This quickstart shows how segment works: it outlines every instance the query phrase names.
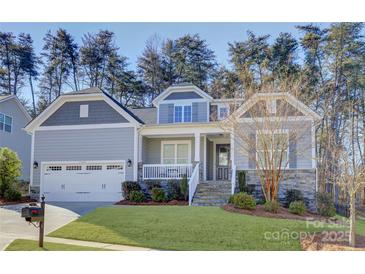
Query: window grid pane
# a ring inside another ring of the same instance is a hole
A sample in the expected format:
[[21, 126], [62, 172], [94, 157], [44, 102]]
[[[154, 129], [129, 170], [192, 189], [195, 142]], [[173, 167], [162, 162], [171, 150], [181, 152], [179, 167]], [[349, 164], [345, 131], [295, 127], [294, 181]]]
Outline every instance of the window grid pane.
[[175, 122], [182, 122], [182, 106], [175, 106]]
[[191, 106], [184, 106], [184, 122], [191, 122], [192, 120], [192, 115]]

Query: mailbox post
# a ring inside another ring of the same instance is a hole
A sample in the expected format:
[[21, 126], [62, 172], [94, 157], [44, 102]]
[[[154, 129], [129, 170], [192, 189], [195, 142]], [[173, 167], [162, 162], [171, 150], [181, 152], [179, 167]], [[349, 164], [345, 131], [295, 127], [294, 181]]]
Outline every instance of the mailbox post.
[[39, 226], [39, 247], [43, 247], [44, 235], [44, 224], [45, 208], [45, 201], [44, 203], [45, 198], [44, 195], [42, 195], [41, 200], [41, 207], [43, 214], [43, 219], [40, 221]]

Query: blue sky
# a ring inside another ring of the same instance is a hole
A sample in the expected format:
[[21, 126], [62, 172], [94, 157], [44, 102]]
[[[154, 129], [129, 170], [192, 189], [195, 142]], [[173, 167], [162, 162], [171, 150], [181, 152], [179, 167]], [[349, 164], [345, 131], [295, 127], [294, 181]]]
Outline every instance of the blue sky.
[[[95, 33], [102, 29], [107, 29], [114, 32], [116, 37], [116, 44], [120, 49], [120, 53], [128, 58], [131, 70], [135, 68], [137, 58], [143, 50], [146, 41], [156, 33], [162, 39], [169, 38], [174, 39], [188, 33], [193, 34], [198, 33], [202, 38], [206, 40], [209, 46], [215, 53], [217, 60], [220, 64], [228, 65], [228, 42], [241, 41], [247, 38], [246, 32], [250, 30], [259, 35], [266, 34], [271, 34], [271, 41], [275, 39], [280, 32], [291, 32], [295, 37], [299, 37], [300, 33], [295, 28], [296, 25], [306, 23], [0, 23], [0, 31], [12, 32], [16, 34], [23, 32], [30, 33], [34, 41], [36, 52], [40, 53], [43, 43], [43, 37], [48, 30], [54, 31], [59, 28], [64, 28], [70, 32], [79, 44], [83, 35], [88, 32]], [[25, 97], [29, 98], [29, 91], [25, 87], [22, 92]], [[317, 25], [326, 26], [329, 24], [323, 23]]]

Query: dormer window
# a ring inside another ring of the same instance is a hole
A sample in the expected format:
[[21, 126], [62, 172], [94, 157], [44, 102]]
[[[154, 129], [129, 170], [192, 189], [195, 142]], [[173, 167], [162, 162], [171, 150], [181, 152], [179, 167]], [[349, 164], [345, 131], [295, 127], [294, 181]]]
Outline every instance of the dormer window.
[[80, 118], [87, 118], [88, 116], [89, 105], [80, 105]]
[[229, 113], [229, 110], [227, 106], [218, 106], [218, 120], [222, 120], [228, 117]]
[[269, 113], [272, 114], [276, 114], [276, 100], [267, 100], [266, 102], [266, 106]]
[[177, 123], [188, 122], [192, 122], [192, 106], [190, 105], [175, 105], [174, 108], [174, 122]]

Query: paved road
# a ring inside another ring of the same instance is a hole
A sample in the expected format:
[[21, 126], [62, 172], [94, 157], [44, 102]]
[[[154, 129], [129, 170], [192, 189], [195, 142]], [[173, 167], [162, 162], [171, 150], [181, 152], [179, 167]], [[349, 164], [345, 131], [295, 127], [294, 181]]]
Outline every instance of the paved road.
[[[20, 212], [22, 207], [26, 206], [28, 204], [16, 204], [18, 205], [4, 206], [0, 208], [0, 250], [3, 250], [9, 243], [15, 239], [19, 238], [28, 239], [38, 239], [39, 230], [32, 225], [27, 223], [24, 219], [20, 217]], [[45, 234], [49, 233], [61, 227], [78, 218], [80, 215], [74, 212], [64, 208], [51, 205], [47, 204], [45, 214]]]

